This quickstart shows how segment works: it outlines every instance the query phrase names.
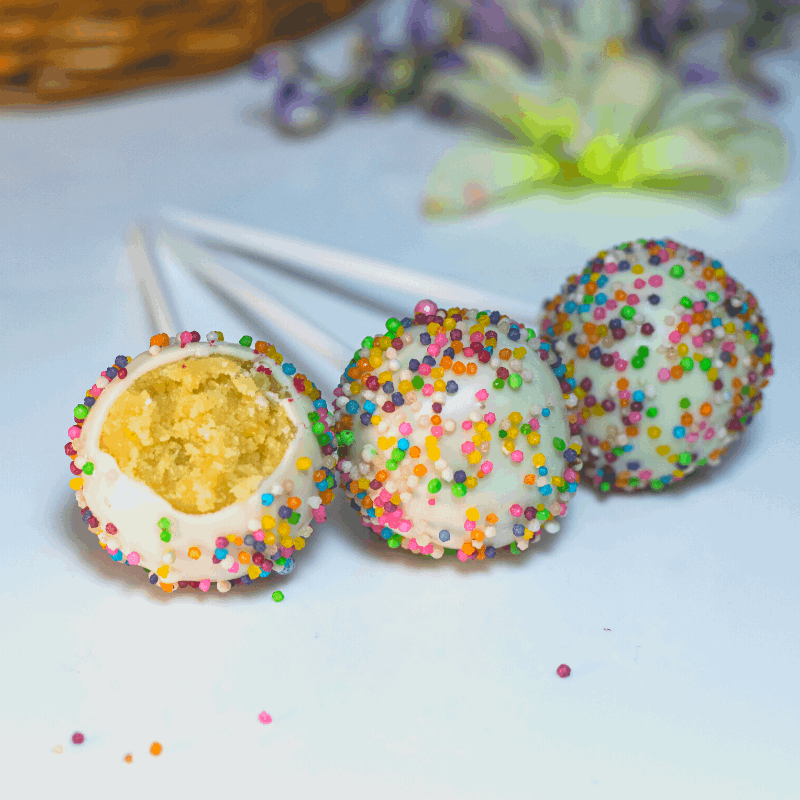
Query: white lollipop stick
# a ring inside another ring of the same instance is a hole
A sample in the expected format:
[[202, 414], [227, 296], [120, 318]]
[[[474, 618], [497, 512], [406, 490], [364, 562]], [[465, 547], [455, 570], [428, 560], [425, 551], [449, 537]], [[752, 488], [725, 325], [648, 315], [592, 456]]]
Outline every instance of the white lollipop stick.
[[390, 290], [396, 290], [419, 298], [423, 295], [463, 307], [496, 310], [530, 324], [540, 312], [538, 306], [519, 297], [498, 295], [467, 285], [415, 272], [399, 266], [341, 251], [327, 248], [297, 239], [178, 210], [162, 211], [165, 220], [207, 242], [242, 252], [248, 252], [268, 260], [278, 260], [291, 263], [299, 273], [328, 278], [342, 276]]
[[292, 336], [305, 346], [319, 354], [336, 372], [337, 383], [341, 372], [352, 357], [354, 349], [334, 335], [321, 330], [308, 320], [283, 307], [272, 297], [248, 283], [245, 279], [214, 261], [204, 249], [183, 239], [161, 233], [160, 242], [174, 257], [181, 266], [199, 276], [221, 294], [232, 300], [256, 317], [266, 317], [275, 326], [291, 332]]
[[150, 256], [146, 240], [146, 232], [143, 225], [133, 226], [129, 229], [126, 253], [152, 331], [173, 334], [178, 330], [175, 317], [163, 288], [164, 282], [157, 259]]

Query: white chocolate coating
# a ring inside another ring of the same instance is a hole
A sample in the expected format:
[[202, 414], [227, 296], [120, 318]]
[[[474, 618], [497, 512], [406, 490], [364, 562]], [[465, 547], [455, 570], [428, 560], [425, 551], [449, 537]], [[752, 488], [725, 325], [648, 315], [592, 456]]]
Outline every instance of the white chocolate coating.
[[[555, 533], [578, 481], [580, 439], [571, 437], [558, 381], [552, 372], [553, 353], [544, 361], [533, 332], [504, 318], [493, 324], [476, 325], [477, 311], [471, 310], [453, 326], [465, 347], [451, 361], [478, 367], [474, 375], [456, 372], [447, 365], [438, 379], [435, 374], [456, 340], [441, 324], [429, 343], [426, 324], [410, 325], [403, 330], [403, 347], [384, 349], [379, 365], [375, 347], [361, 349], [359, 357], [376, 361], [358, 380], [362, 390], [355, 394], [349, 375], [358, 364], [351, 363], [336, 394], [334, 418], [340, 431], [343, 416], [351, 416], [354, 441], [338, 466], [348, 497], [355, 499], [363, 523], [394, 545], [439, 558], [448, 549], [456, 550], [460, 559], [492, 557], [496, 549], [514, 543], [513, 552], [526, 549], [531, 541], [537, 541], [543, 528]], [[480, 341], [491, 341], [490, 330], [498, 336], [489, 363], [480, 363], [477, 352], [467, 353], [473, 331], [480, 331]], [[364, 388], [384, 372], [392, 373], [392, 387]], [[466, 473], [466, 493], [461, 497], [452, 493], [459, 470]], [[396, 447], [407, 453], [394, 471], [386, 468]], [[387, 412], [383, 405], [399, 391], [404, 403]], [[491, 386], [503, 367], [509, 371], [502, 389]], [[427, 355], [437, 364], [413, 370], [414, 360], [422, 362]], [[360, 479], [368, 485], [362, 491], [352, 491], [352, 481]], [[515, 411], [522, 417], [515, 425], [507, 418]], [[424, 385], [409, 389], [408, 382], [415, 378]], [[510, 451], [503, 446], [513, 438], [500, 432], [515, 433]], [[384, 472], [389, 476], [376, 488], [377, 476]], [[431, 492], [431, 480], [440, 481], [440, 490]], [[520, 431], [527, 424], [533, 429], [527, 433]], [[518, 339], [508, 338], [512, 327]], [[364, 424], [362, 414], [373, 417]], [[439, 415], [438, 425], [430, 418]]]
[[[219, 591], [228, 591], [231, 579], [260, 577], [272, 571], [285, 574], [294, 569], [294, 547], [282, 547], [278, 536], [275, 544], [263, 544], [262, 517], [268, 513], [280, 524], [279, 510], [289, 497], [300, 498], [299, 519], [290, 526], [292, 540], [304, 539], [312, 533], [311, 523], [326, 518], [320, 492], [312, 477], [315, 471], [334, 468], [335, 456], [324, 456], [308, 415], [316, 411], [324, 418], [327, 409], [315, 409], [312, 399], [295, 387], [296, 376], [287, 375], [271, 358], [239, 344], [215, 341], [213, 335], [210, 341], [151, 348], [128, 363], [126, 378], [100, 379], [95, 386], [103, 389], [85, 420], [79, 437], [73, 440], [78, 468], [89, 462], [94, 466], [91, 474], [82, 474], [83, 487], [76, 492], [80, 506], [89, 508], [98, 525], [93, 528], [113, 559], [148, 568], [168, 591], [180, 581], [201, 582], [200, 588], [207, 590], [210, 581], [217, 581]], [[280, 404], [298, 430], [276, 470], [262, 480], [254, 493], [245, 501], [234, 503], [210, 514], [191, 514], [178, 511], [146, 484], [122, 472], [114, 458], [100, 448], [100, 434], [109, 411], [121, 394], [146, 372], [182, 359], [215, 355], [224, 355], [268, 369], [276, 381], [287, 389], [288, 397], [280, 398], [265, 391], [265, 397]], [[218, 537], [230, 538], [225, 557], [213, 564]], [[162, 541], [158, 522], [164, 517], [171, 521], [169, 542]], [[311, 467], [298, 469], [298, 459], [309, 458]], [[260, 552], [266, 561], [256, 566], [252, 558]], [[264, 493], [275, 497], [268, 506], [261, 503]], [[242, 564], [238, 554], [247, 553]]]
[[[761, 406], [761, 390], [772, 372], [769, 334], [755, 298], [727, 274], [719, 262], [669, 240], [640, 241], [602, 252], [579, 274], [570, 278], [545, 312], [539, 326], [542, 334], [564, 358], [574, 385], [564, 396], [573, 407], [570, 422], [574, 433], [581, 432], [587, 447], [586, 472], [596, 487], [629, 491], [650, 487], [658, 489], [683, 479], [704, 464], [715, 465]], [[613, 337], [612, 324], [625, 333], [621, 340]]]

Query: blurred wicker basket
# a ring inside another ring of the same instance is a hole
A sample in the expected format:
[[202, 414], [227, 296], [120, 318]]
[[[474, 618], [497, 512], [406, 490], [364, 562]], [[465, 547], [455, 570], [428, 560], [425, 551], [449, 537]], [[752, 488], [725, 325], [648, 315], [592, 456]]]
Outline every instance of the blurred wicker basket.
[[23, 105], [65, 101], [115, 93], [225, 69], [248, 60], [255, 50], [268, 42], [301, 37], [354, 10], [365, 0], [0, 0], [0, 105]]

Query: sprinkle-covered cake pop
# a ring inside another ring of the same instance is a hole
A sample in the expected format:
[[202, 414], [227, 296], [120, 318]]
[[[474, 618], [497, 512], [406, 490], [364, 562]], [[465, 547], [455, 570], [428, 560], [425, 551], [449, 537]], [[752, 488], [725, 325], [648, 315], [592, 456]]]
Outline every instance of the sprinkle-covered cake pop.
[[571, 433], [584, 435], [586, 472], [598, 489], [631, 491], [650, 487], [657, 490], [681, 480], [705, 464], [716, 465], [732, 441], [739, 436], [761, 407], [762, 392], [772, 372], [770, 335], [756, 299], [728, 274], [720, 262], [670, 240], [638, 240], [598, 253], [579, 274], [570, 276], [558, 296], [548, 303], [539, 327], [542, 336], [567, 363], [561, 383], [568, 406]]
[[224, 342], [221, 332], [211, 332], [202, 343], [198, 332], [183, 332], [177, 337], [154, 335], [149, 349], [134, 359], [120, 355], [106, 368], [76, 408], [65, 451], [72, 460], [70, 487], [75, 490], [84, 520], [113, 560], [144, 568], [152, 582], [168, 592], [189, 586], [206, 591], [214, 581], [219, 591], [275, 573], [286, 574], [294, 570], [294, 553], [304, 547], [313, 523], [325, 521], [325, 505], [333, 500], [335, 453], [327, 407], [318, 389], [270, 344], [244, 336], [238, 344]]
[[334, 426], [341, 448], [338, 466], [343, 487], [364, 524], [394, 548], [399, 547], [438, 558], [448, 551], [462, 560], [493, 558], [498, 548], [509, 546], [515, 555], [539, 539], [542, 530], [556, 532], [578, 485], [581, 447], [579, 437], [571, 436], [557, 376], [565, 369], [548, 344], [541, 343], [534, 331], [499, 314], [462, 309], [439, 310], [432, 301], [420, 301], [412, 318], [388, 319], [385, 333], [364, 339], [334, 393]]

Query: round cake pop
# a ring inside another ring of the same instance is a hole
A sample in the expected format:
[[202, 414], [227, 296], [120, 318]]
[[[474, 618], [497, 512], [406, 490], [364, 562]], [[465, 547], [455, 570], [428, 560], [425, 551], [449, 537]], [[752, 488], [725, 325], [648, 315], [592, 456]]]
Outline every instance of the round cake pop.
[[334, 393], [334, 430], [341, 448], [338, 467], [343, 487], [364, 524], [395, 548], [400, 547], [437, 558], [450, 551], [463, 561], [495, 557], [496, 549], [508, 546], [515, 555], [539, 539], [542, 530], [556, 532], [579, 479], [581, 443], [578, 436], [571, 436], [557, 376], [565, 371], [560, 359], [526, 327], [494, 312], [460, 309], [440, 310], [428, 300], [418, 303], [413, 318], [388, 319], [385, 333], [364, 339]]
[[177, 337], [153, 336], [150, 349], [133, 359], [121, 355], [101, 375], [76, 408], [65, 451], [72, 460], [70, 485], [75, 491], [84, 519], [113, 560], [146, 569], [150, 581], [168, 592], [189, 586], [207, 591], [212, 581], [224, 593], [237, 583], [248, 583], [272, 573], [286, 574], [294, 570], [294, 553], [304, 547], [313, 522], [322, 522], [335, 485], [334, 441], [326, 404], [315, 385], [267, 343], [244, 336], [238, 344], [224, 342], [221, 332], [211, 332], [202, 343], [198, 332], [183, 332]]
[[567, 362], [561, 385], [569, 407], [570, 432], [584, 435], [586, 473], [598, 489], [632, 491], [649, 487], [658, 490], [681, 480], [705, 464], [716, 465], [732, 441], [739, 436], [761, 407], [762, 391], [773, 371], [769, 333], [756, 299], [727, 273], [720, 262], [670, 240], [637, 240], [598, 253], [579, 274], [570, 276], [558, 296], [548, 303], [539, 327], [541, 334]]

